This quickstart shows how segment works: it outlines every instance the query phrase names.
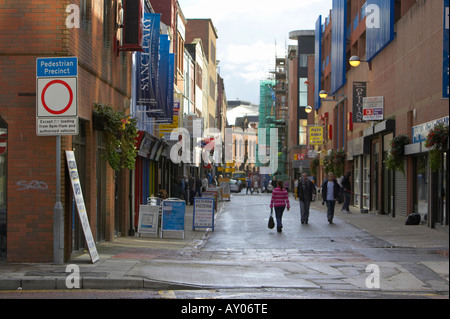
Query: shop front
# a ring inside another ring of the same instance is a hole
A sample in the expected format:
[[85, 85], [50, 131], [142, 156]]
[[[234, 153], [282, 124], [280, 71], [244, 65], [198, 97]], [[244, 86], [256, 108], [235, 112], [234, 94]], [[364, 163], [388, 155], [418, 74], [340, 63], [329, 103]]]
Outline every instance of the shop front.
[[408, 169], [409, 179], [413, 183], [407, 183], [409, 188], [408, 206], [412, 213], [419, 213], [422, 219], [429, 227], [433, 228], [437, 225], [447, 226], [449, 222], [449, 207], [447, 199], [449, 194], [448, 165], [449, 167], [448, 148], [439, 153], [441, 166], [437, 170], [433, 170], [430, 166], [430, 149], [425, 146], [426, 137], [430, 130], [440, 123], [449, 124], [449, 116], [442, 118], [438, 119], [421, 124], [412, 127], [412, 143], [405, 146], [405, 153], [408, 157]]
[[7, 154], [8, 132], [8, 126], [6, 122], [0, 116], [0, 259], [6, 259], [6, 249], [7, 233], [6, 228], [7, 224]]

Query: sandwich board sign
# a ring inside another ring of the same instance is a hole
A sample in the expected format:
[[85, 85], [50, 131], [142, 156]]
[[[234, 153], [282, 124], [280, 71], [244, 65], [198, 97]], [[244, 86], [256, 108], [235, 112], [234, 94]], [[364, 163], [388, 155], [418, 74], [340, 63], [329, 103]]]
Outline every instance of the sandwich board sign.
[[184, 240], [185, 216], [185, 201], [181, 200], [164, 200], [162, 203], [162, 216], [161, 231], [162, 238], [165, 231], [172, 232], [181, 232]]
[[159, 206], [145, 205], [140, 205], [139, 216], [138, 232], [140, 236], [158, 237], [159, 213]]
[[41, 136], [77, 135], [79, 130], [78, 117], [78, 57], [53, 57], [49, 58], [36, 58], [36, 135]]
[[212, 228], [212, 231], [214, 231], [214, 220], [215, 202], [214, 198], [195, 197], [194, 202], [193, 225], [193, 231], [197, 228]]
[[69, 173], [76, 204], [79, 218], [81, 223], [86, 242], [91, 259], [92, 263], [94, 263], [99, 260], [99, 256], [96, 247], [95, 241], [93, 237], [88, 218], [87, 214], [84, 200], [82, 192], [75, 157], [73, 151], [66, 151], [66, 156]]

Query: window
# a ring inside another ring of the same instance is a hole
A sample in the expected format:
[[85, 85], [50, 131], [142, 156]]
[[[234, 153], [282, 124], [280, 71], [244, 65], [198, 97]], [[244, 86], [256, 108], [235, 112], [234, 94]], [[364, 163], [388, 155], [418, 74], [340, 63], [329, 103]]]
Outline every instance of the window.
[[307, 120], [303, 119], [300, 119], [299, 122], [299, 145], [307, 145]]
[[91, 18], [91, 0], [81, 0], [80, 3], [80, 7], [81, 27], [86, 30], [90, 28]]
[[361, 174], [360, 167], [360, 157], [356, 157], [354, 161], [354, 179], [353, 177], [354, 183], [354, 206], [357, 207], [361, 207], [360, 198], [360, 172]]
[[216, 62], [216, 49], [214, 44], [212, 40], [211, 39], [210, 52], [211, 62], [215, 64]]
[[299, 66], [302, 67], [307, 67], [308, 65], [307, 66], [308, 55], [306, 54], [300, 54], [299, 57]]
[[306, 107], [308, 102], [308, 97], [307, 92], [308, 88], [306, 84], [305, 83], [307, 80], [307, 78], [299, 78], [299, 106], [302, 107]]
[[210, 87], [209, 85], [210, 93], [210, 97], [213, 99], [215, 99], [215, 94], [216, 86], [215, 82], [211, 76], [210, 79]]
[[370, 155], [365, 155], [363, 158], [363, 208], [368, 209], [369, 209], [370, 201]]
[[112, 36], [111, 24], [112, 10], [111, 6], [112, 2], [107, 0], [104, 0], [103, 3], [103, 44], [105, 48], [111, 48]]

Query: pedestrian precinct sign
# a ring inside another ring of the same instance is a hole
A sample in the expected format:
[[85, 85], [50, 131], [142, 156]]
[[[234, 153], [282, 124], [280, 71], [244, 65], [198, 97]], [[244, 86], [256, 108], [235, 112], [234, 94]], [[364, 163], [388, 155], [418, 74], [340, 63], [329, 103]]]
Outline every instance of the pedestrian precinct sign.
[[77, 88], [78, 80], [78, 61], [77, 57], [54, 57], [52, 58], [38, 58], [36, 61], [36, 94], [37, 98], [36, 105], [36, 132], [38, 136], [78, 135], [78, 92]]

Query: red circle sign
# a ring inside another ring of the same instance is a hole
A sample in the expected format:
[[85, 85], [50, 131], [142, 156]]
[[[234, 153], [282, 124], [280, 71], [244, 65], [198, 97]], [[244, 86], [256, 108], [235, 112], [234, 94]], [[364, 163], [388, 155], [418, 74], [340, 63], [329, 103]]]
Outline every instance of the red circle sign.
[[[73, 100], [73, 93], [71, 88], [67, 83], [67, 82], [60, 80], [53, 80], [49, 82], [48, 82], [46, 86], [44, 88], [42, 92], [41, 99], [43, 107], [50, 113], [55, 115], [59, 115], [64, 113], [69, 109], [72, 104]], [[46, 104], [45, 99], [45, 94], [47, 89], [54, 84], [60, 84], [66, 87], [69, 93], [69, 101], [66, 107], [65, 107], [61, 110], [57, 111], [53, 110]]]

